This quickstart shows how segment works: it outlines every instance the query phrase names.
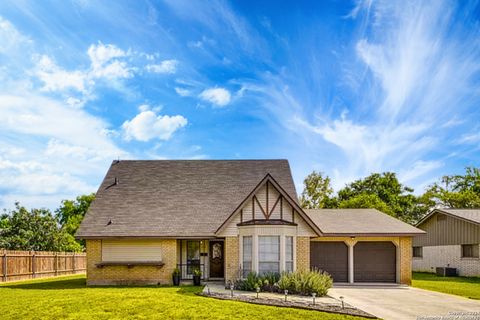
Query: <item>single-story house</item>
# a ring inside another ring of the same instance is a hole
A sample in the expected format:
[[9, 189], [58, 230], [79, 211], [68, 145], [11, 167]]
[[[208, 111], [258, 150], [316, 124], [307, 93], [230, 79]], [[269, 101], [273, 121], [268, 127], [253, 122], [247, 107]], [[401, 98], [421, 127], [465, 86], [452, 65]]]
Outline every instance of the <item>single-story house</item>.
[[410, 284], [411, 277], [412, 237], [423, 231], [373, 209], [305, 210], [299, 206], [288, 160], [152, 160], [148, 161], [113, 161], [77, 233], [77, 237], [86, 240], [87, 262], [87, 284], [94, 285], [139, 283], [171, 283], [174, 269], [179, 268], [183, 279], [190, 279], [194, 269], [200, 269], [204, 280], [233, 281], [251, 272], [284, 272], [316, 268], [329, 272], [337, 282], [388, 282]]
[[415, 238], [413, 244], [413, 271], [436, 272], [436, 267], [448, 267], [457, 269], [457, 274], [463, 276], [480, 276], [480, 209], [434, 209], [417, 224], [417, 228], [424, 230], [426, 233]]

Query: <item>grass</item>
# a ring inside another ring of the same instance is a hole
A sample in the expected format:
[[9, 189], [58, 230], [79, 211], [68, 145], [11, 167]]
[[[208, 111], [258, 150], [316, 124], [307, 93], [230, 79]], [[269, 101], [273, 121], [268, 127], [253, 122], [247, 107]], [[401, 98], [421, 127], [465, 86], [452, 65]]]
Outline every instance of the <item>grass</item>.
[[0, 285], [0, 318], [5, 319], [123, 319], [228, 319], [295, 319], [360, 320], [364, 318], [324, 313], [315, 311], [255, 305], [240, 302], [216, 300], [195, 295], [202, 288], [192, 286], [172, 287], [145, 286], [141, 287], [85, 287], [85, 275], [48, 279], [41, 279]]
[[440, 277], [430, 273], [425, 273], [415, 272], [413, 275], [412, 286], [424, 289], [462, 296], [471, 299], [480, 299], [480, 277]]

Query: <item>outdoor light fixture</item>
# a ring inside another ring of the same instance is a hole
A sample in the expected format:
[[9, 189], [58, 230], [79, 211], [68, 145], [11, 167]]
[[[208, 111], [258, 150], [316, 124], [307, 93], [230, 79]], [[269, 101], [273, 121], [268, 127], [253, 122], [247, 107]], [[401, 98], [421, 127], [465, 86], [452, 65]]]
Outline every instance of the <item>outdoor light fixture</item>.
[[256, 297], [258, 300], [259, 297], [260, 287], [257, 286], [256, 289]]
[[313, 301], [313, 305], [315, 305], [315, 302], [316, 294], [314, 291], [312, 294]]
[[231, 293], [231, 297], [235, 296], [234, 295], [233, 292], [234, 288], [234, 286], [232, 283], [230, 286]]
[[285, 298], [285, 302], [287, 302], [288, 290], [284, 290]]
[[344, 298], [345, 297], [341, 296], [339, 298], [341, 301], [342, 305], [342, 309], [344, 309]]

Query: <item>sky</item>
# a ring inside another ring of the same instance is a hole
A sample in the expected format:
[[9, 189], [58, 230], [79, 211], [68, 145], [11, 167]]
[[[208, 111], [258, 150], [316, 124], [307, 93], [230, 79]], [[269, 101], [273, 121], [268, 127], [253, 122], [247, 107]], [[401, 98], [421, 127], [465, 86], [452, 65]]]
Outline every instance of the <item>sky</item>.
[[403, 183], [414, 188], [417, 195], [443, 175], [461, 173], [466, 166], [480, 166], [480, 4], [476, 1], [213, 1], [97, 1], [83, 0], [61, 1], [18, 1], [0, 1], [0, 208], [12, 208], [16, 200], [28, 207], [57, 208], [61, 200], [96, 191], [113, 159], [289, 159], [298, 193], [302, 190], [302, 180], [314, 169], [331, 177], [334, 188], [338, 190], [347, 183], [375, 172], [394, 171]]

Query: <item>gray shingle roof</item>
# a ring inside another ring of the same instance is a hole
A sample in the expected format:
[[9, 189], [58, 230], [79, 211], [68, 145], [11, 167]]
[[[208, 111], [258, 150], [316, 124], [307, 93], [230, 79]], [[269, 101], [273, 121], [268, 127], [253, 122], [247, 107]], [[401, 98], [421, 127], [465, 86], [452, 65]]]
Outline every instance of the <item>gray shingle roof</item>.
[[474, 223], [479, 224], [480, 224], [480, 209], [454, 209], [446, 208], [444, 209], [436, 209], [431, 212], [420, 221], [417, 225], [417, 226], [421, 224], [425, 221], [436, 212], [442, 212]]
[[425, 233], [425, 232], [375, 209], [304, 209], [305, 212], [318, 227], [324, 236], [345, 235], [359, 236], [363, 235], [367, 236], [380, 235], [412, 235]]
[[[113, 162], [97, 192], [96, 198], [87, 213], [76, 235], [78, 238], [112, 237], [196, 237], [213, 236], [215, 231], [268, 173], [272, 176], [296, 202], [297, 196], [288, 161], [284, 160], [149, 160], [135, 161], [125, 160], [117, 163]], [[119, 184], [113, 185], [116, 177]]]

